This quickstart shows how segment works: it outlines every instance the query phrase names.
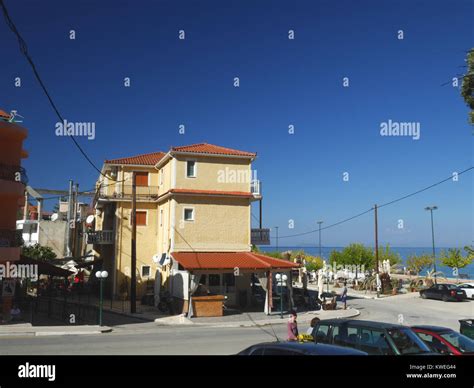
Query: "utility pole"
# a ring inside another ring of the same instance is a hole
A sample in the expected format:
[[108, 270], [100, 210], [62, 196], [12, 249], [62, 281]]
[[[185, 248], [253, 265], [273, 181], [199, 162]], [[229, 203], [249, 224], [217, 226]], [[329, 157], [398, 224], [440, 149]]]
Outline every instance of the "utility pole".
[[319, 226], [319, 257], [322, 258], [322, 254], [321, 237], [321, 223], [322, 225], [323, 221], [317, 221], [317, 222]]
[[279, 242], [278, 239], [278, 231], [279, 227], [277, 226], [275, 227], [276, 231], [276, 249], [277, 253], [279, 249], [278, 242]]
[[434, 229], [433, 214], [433, 210], [437, 210], [439, 208], [436, 206], [432, 206], [430, 207], [426, 207], [425, 210], [430, 211], [431, 215], [431, 219], [432, 239], [432, 252], [433, 256], [434, 272], [435, 284], [437, 284], [437, 276], [436, 271], [437, 273], [436, 260], [435, 246]]
[[131, 289], [130, 296], [131, 300], [130, 307], [130, 311], [132, 314], [136, 313], [136, 175], [134, 171], [132, 174], [132, 199], [131, 222], [132, 226], [131, 247]]
[[376, 270], [377, 276], [379, 273], [379, 258], [378, 239], [378, 208], [376, 203], [374, 207], [375, 213], [374, 211], [375, 219], [375, 250], [376, 266]]
[[380, 289], [379, 284], [380, 280], [379, 273], [379, 259], [378, 238], [378, 208], [376, 203], [374, 206], [375, 213], [374, 211], [375, 221], [375, 248], [376, 268], [376, 281], [377, 295], [377, 299], [380, 295]]
[[77, 182], [74, 186], [73, 194], [72, 199], [73, 197], [72, 208], [72, 227], [73, 225], [72, 232], [72, 256], [76, 255], [77, 232], [77, 227], [76, 223], [77, 217], [77, 197], [78, 193], [79, 185]]
[[73, 184], [73, 180], [69, 180], [69, 185], [68, 206], [67, 218], [66, 237], [66, 256], [71, 256], [71, 226], [72, 206]]

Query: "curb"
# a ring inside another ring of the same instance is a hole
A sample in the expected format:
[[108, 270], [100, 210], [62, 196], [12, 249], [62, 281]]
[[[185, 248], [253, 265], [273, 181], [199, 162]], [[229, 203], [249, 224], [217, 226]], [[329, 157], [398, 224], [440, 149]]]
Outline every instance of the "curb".
[[21, 337], [25, 336], [29, 337], [30, 336], [56, 336], [79, 335], [98, 334], [109, 333], [114, 330], [110, 327], [103, 327], [102, 329], [90, 330], [79, 330], [81, 329], [66, 331], [40, 331], [30, 330], [22, 332], [23, 331], [9, 332], [0, 332], [0, 337], [17, 336], [21, 336]]
[[[224, 323], [197, 323], [187, 318], [183, 318], [181, 323], [178, 320], [167, 322], [156, 319], [154, 323], [158, 326], [192, 326], [197, 327], [220, 328], [245, 327], [253, 327], [268, 326], [274, 324], [285, 324], [287, 319], [271, 319], [256, 321], [249, 320]], [[320, 316], [319, 314], [310, 312], [299, 315], [298, 323], [304, 324], [310, 322], [312, 318]], [[341, 319], [352, 318], [360, 315], [360, 311], [356, 309], [350, 309], [354, 311], [342, 317], [328, 318], [329, 319]], [[321, 319], [325, 319], [323, 316]]]

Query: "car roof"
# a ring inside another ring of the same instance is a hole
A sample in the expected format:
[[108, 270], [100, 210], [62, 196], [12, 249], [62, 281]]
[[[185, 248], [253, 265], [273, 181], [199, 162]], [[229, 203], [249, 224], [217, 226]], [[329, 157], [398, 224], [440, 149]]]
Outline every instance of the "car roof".
[[414, 325], [416, 326], [411, 326], [412, 329], [417, 329], [429, 331], [438, 333], [445, 332], [449, 332], [453, 331], [452, 329], [445, 327], [429, 325]]
[[256, 344], [249, 348], [260, 347], [271, 347], [283, 349], [294, 350], [300, 351], [304, 353], [310, 354], [314, 354], [323, 353], [326, 355], [336, 354], [347, 355], [366, 355], [367, 353], [354, 349], [335, 345], [321, 344], [317, 344], [313, 342], [306, 342], [287, 341], [283, 342], [267, 342]]
[[383, 322], [372, 321], [366, 320], [342, 319], [335, 319], [328, 319], [319, 321], [318, 324], [337, 324], [344, 323], [349, 324], [352, 326], [365, 327], [369, 326], [374, 327], [387, 329], [392, 328], [408, 328], [402, 325]]
[[458, 285], [458, 286], [465, 285], [474, 285], [474, 282], [463, 282], [459, 284]]

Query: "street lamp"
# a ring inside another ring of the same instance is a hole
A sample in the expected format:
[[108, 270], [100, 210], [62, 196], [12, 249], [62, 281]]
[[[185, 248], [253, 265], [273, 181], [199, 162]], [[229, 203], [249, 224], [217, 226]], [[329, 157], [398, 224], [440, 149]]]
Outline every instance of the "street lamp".
[[319, 226], [319, 257], [322, 258], [322, 254], [321, 239], [321, 223], [322, 225], [323, 221], [317, 221], [317, 223]]
[[99, 280], [100, 284], [100, 290], [99, 309], [99, 326], [102, 326], [103, 316], [103, 280], [107, 278], [108, 276], [108, 272], [106, 271], [97, 271], [95, 275]]
[[288, 279], [286, 274], [277, 273], [275, 276], [275, 277], [277, 281], [277, 285], [279, 286], [280, 294], [280, 316], [282, 320], [283, 318], [283, 283], [287, 281], [287, 279]]
[[434, 233], [434, 229], [433, 214], [433, 210], [437, 210], [439, 208], [436, 206], [429, 206], [424, 208], [426, 209], [424, 210], [430, 211], [431, 217], [432, 240], [432, 250], [434, 266], [434, 272], [435, 284], [437, 284], [437, 276], [436, 271], [437, 273], [436, 262], [435, 246]]

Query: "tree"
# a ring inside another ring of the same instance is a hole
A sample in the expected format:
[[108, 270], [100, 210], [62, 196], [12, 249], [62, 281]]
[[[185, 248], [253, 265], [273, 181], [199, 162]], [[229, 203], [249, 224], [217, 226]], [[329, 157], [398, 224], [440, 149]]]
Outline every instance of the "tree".
[[416, 275], [419, 275], [422, 271], [427, 269], [431, 267], [433, 264], [433, 258], [428, 255], [424, 254], [419, 256], [415, 255], [409, 256], [406, 263], [407, 268], [411, 271], [416, 273]]
[[459, 277], [459, 269], [463, 268], [470, 264], [474, 260], [474, 256], [468, 256], [464, 257], [462, 254], [460, 249], [448, 249], [448, 251], [442, 251], [441, 258], [441, 263], [444, 265], [453, 269], [453, 275], [454, 273], [458, 279]]
[[391, 266], [398, 264], [399, 264], [403, 261], [402, 260], [399, 254], [391, 250], [389, 244], [387, 244], [385, 248], [379, 248], [379, 261], [389, 260]]
[[23, 256], [44, 262], [50, 261], [56, 258], [57, 256], [51, 248], [46, 246], [41, 246], [40, 244], [36, 244], [32, 246], [23, 246], [21, 252]]
[[373, 268], [374, 264], [374, 254], [371, 248], [366, 247], [362, 244], [358, 243], [353, 243], [345, 247], [341, 252], [333, 251], [331, 252], [329, 261], [331, 265], [356, 265], [360, 270], [362, 266], [367, 269], [369, 268]]
[[470, 124], [474, 125], [474, 48], [471, 48], [468, 52], [466, 60], [467, 69], [466, 74], [463, 79], [462, 87], [461, 90], [461, 94], [465, 101], [468, 106], [471, 110], [469, 113], [469, 120]]
[[315, 256], [306, 255], [304, 258], [306, 264], [305, 266], [308, 271], [318, 271], [318, 270], [323, 268], [323, 259], [319, 257]]
[[464, 249], [467, 253], [468, 257], [469, 257], [474, 259], [474, 247], [472, 246], [465, 246]]

